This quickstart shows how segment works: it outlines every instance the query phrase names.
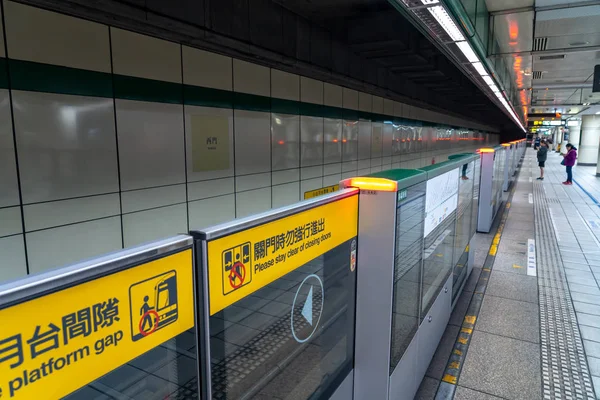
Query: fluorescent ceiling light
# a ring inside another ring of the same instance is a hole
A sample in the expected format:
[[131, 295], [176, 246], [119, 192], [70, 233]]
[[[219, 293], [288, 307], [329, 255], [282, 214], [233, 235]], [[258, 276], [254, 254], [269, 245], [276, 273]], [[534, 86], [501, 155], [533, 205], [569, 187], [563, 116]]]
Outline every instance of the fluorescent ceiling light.
[[472, 65], [481, 76], [487, 76], [488, 74], [482, 63], [478, 62], [474, 63], [472, 63]]
[[440, 5], [428, 8], [428, 10], [432, 15], [444, 29], [454, 42], [466, 40], [458, 27], [447, 12], [443, 6]]
[[490, 87], [495, 84], [494, 80], [489, 76], [482, 76], [483, 79]]
[[474, 63], [479, 61], [479, 59], [467, 41], [463, 41], [461, 42], [457, 42], [456, 44], [461, 51], [465, 56], [469, 62]]
[[439, 0], [421, 0], [421, 2], [425, 5], [435, 4], [439, 3]]

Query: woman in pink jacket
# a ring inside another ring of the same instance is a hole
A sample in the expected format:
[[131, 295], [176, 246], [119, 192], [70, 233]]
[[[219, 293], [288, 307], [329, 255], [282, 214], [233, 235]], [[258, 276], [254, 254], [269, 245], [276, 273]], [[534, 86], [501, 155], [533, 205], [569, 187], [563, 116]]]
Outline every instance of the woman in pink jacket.
[[563, 154], [564, 159], [562, 164], [566, 166], [567, 180], [562, 184], [567, 185], [572, 185], [572, 169], [575, 164], [577, 157], [577, 149], [571, 143], [567, 143], [566, 147], [568, 151], [566, 154]]

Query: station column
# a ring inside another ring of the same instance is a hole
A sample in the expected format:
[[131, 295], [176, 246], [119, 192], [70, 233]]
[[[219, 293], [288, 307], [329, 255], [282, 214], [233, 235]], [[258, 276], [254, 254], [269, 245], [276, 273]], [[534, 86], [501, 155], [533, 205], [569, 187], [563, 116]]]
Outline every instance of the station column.
[[597, 165], [600, 134], [600, 116], [592, 115], [587, 115], [582, 117], [582, 121], [580, 139], [580, 145], [578, 149], [578, 164], [592, 166]]
[[581, 132], [581, 124], [576, 125], [578, 126], [569, 126], [569, 138], [568, 142], [572, 144], [576, 147], [579, 148]]

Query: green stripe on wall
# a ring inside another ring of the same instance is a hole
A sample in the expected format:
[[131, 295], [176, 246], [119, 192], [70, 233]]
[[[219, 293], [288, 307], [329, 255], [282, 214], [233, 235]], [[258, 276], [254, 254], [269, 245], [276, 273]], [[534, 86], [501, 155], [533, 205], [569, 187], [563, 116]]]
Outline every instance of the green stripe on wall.
[[187, 105], [191, 105], [220, 108], [233, 108], [233, 92], [217, 89], [200, 87], [188, 85], [184, 85], [184, 103]]
[[60, 66], [11, 59], [8, 63], [10, 74], [10, 85], [11, 89], [39, 92], [44, 92], [102, 97], [113, 97], [111, 75], [107, 73], [98, 72]]
[[183, 104], [183, 85], [174, 83], [114, 74], [113, 76], [114, 80], [114, 86], [115, 98], [122, 99], [143, 101], [163, 103], [179, 104]]
[[7, 60], [4, 58], [0, 58], [0, 88], [5, 89], [9, 88], [8, 87], [7, 65]]
[[[399, 118], [381, 114], [372, 113], [314, 104], [222, 90], [126, 76], [33, 62], [0, 58], [0, 88], [8, 88], [28, 91], [125, 99], [152, 102], [193, 105], [220, 108], [233, 108], [242, 110], [279, 113], [356, 121], [360, 119], [376, 122], [392, 121], [396, 124], [415, 126], [430, 126], [448, 130], [450, 126]], [[458, 127], [451, 127], [455, 129], [462, 129]]]

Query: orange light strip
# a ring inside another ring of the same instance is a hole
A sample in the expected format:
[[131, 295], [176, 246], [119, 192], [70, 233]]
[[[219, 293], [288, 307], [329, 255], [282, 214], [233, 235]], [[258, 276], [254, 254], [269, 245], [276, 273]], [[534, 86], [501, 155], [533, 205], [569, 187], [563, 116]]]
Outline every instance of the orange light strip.
[[478, 152], [483, 153], [493, 153], [496, 151], [492, 148], [482, 148], [478, 150], [480, 151]]
[[393, 192], [397, 191], [397, 182], [381, 178], [359, 177], [355, 178], [351, 178], [349, 184], [350, 187], [354, 187], [363, 190], [373, 190], [378, 191]]

